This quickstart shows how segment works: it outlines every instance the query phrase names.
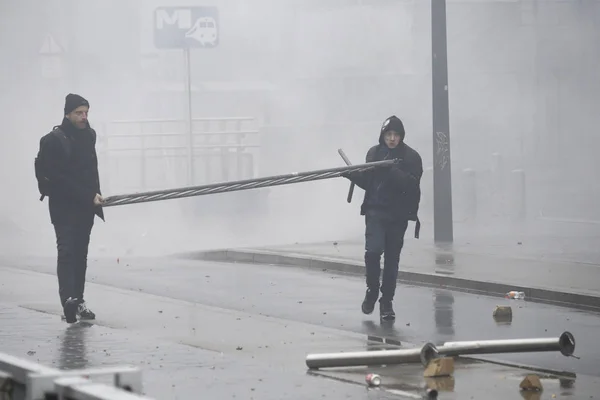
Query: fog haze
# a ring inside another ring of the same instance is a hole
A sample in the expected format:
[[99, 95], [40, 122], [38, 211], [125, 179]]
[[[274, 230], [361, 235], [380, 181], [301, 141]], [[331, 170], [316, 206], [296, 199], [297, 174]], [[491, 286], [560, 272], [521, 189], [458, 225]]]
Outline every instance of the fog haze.
[[[82, 94], [91, 103], [90, 122], [97, 132], [102, 189], [105, 196], [188, 185], [186, 122], [188, 114], [184, 50], [161, 50], [154, 46], [155, 8], [169, 6], [218, 6], [218, 47], [190, 50], [192, 101], [195, 133], [244, 131], [247, 147], [238, 159], [233, 151], [237, 135], [197, 135], [198, 154], [195, 160], [194, 185], [343, 166], [336, 149], [343, 148], [353, 163], [363, 162], [368, 148], [377, 143], [379, 127], [393, 113], [405, 122], [407, 143], [421, 153], [425, 169], [420, 216], [423, 224], [421, 241], [431, 240], [433, 219], [430, 1], [388, 0], [237, 0], [218, 1], [128, 0], [0, 0], [0, 84], [2, 208], [0, 212], [0, 232], [4, 252], [33, 255], [54, 255], [55, 241], [46, 202], [40, 204], [33, 166], [40, 137], [61, 122], [66, 93]], [[451, 149], [455, 230], [459, 242], [478, 238], [488, 244], [510, 240], [529, 240], [544, 244], [560, 237], [589, 254], [600, 232], [598, 157], [600, 114], [600, 1], [448, 1], [448, 52]], [[356, 188], [352, 204], [346, 203], [348, 180], [337, 179], [106, 209], [106, 224], [97, 219], [89, 255], [152, 255], [202, 249], [363, 238], [364, 223], [358, 212], [364, 191]]]

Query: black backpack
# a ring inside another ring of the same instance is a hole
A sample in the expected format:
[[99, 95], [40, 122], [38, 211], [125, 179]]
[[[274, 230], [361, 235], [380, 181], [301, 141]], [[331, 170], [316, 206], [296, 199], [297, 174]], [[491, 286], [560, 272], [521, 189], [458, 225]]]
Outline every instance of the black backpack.
[[56, 125], [51, 132], [43, 136], [40, 140], [40, 147], [37, 156], [34, 161], [35, 173], [38, 184], [38, 189], [41, 195], [40, 201], [43, 201], [44, 197], [50, 195], [50, 180], [48, 177], [47, 169], [48, 163], [48, 154], [43, 152], [45, 142], [47, 141], [50, 136], [54, 136], [58, 138], [62, 145], [67, 157], [70, 158], [71, 154], [71, 144], [69, 139], [65, 133]]

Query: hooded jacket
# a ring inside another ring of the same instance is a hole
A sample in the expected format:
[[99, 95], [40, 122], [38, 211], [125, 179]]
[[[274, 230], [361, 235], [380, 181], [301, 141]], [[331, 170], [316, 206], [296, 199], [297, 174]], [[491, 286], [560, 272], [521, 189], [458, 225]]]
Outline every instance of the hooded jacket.
[[[365, 215], [370, 210], [375, 210], [380, 212], [392, 219], [403, 219], [417, 222], [415, 237], [417, 237], [420, 226], [417, 215], [421, 196], [420, 183], [423, 172], [422, 160], [419, 153], [404, 143], [405, 132], [401, 121], [393, 115], [383, 124], [379, 137], [378, 144], [369, 149], [366, 156], [366, 163], [374, 162], [391, 159], [395, 159], [399, 162], [390, 167], [385, 167], [354, 173], [349, 176], [350, 180], [366, 192], [361, 207], [361, 215]], [[388, 129], [393, 129], [398, 132], [403, 140], [395, 149], [388, 148], [384, 140], [384, 134]]]

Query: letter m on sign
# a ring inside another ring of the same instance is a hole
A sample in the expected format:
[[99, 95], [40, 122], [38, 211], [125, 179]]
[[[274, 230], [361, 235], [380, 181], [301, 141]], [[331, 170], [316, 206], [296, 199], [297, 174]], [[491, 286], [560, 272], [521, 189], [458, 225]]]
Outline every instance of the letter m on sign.
[[185, 33], [191, 29], [193, 25], [192, 20], [192, 12], [189, 8], [171, 7], [161, 7], [155, 9], [154, 22], [154, 43], [157, 48], [168, 49], [185, 48]]

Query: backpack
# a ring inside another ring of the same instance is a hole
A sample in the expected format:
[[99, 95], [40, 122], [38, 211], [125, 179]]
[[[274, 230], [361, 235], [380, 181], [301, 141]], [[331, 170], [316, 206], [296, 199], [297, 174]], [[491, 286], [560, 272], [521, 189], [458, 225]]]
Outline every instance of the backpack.
[[63, 131], [56, 125], [51, 132], [43, 136], [40, 140], [40, 147], [37, 156], [34, 161], [35, 174], [38, 184], [38, 189], [41, 195], [40, 201], [43, 201], [44, 197], [50, 195], [50, 180], [47, 173], [48, 163], [47, 165], [49, 155], [43, 152], [45, 147], [45, 143], [52, 135], [58, 138], [66, 154], [67, 158], [70, 158], [71, 154], [71, 144], [69, 139]]

